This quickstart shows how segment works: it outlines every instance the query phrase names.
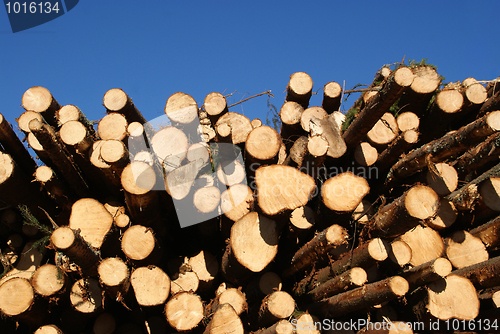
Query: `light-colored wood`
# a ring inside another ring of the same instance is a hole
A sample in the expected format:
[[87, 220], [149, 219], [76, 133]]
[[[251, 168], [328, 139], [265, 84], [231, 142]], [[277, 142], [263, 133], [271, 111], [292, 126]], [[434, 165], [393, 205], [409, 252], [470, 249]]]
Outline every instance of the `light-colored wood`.
[[263, 125], [252, 130], [249, 134], [246, 141], [245, 146], [246, 153], [253, 159], [257, 162], [263, 162], [270, 161], [277, 157], [279, 150], [281, 146], [281, 139], [278, 133], [272, 128], [268, 126]]
[[172, 170], [166, 175], [165, 182], [165, 188], [167, 192], [173, 199], [178, 200], [182, 200], [189, 194], [193, 184], [199, 171], [199, 165], [196, 161], [192, 161], [184, 165], [178, 167]]
[[480, 195], [482, 200], [486, 205], [489, 208], [495, 211], [500, 211], [500, 177], [491, 177], [483, 182], [479, 187], [478, 191]]
[[60, 207], [66, 210], [70, 210], [73, 200], [74, 202], [74, 197], [73, 193], [69, 190], [65, 183], [60, 182], [52, 168], [42, 165], [37, 168], [34, 175], [36, 181], [40, 183], [51, 197], [55, 200]]
[[215, 125], [215, 130], [217, 133], [219, 142], [229, 142], [235, 144], [239, 144], [245, 142], [249, 133], [253, 130], [250, 120], [246, 116], [236, 113], [232, 112], [228, 112], [218, 119], [217, 123]]
[[413, 74], [415, 76], [411, 85], [411, 90], [417, 93], [422, 94], [426, 94], [434, 92], [438, 87], [441, 82], [441, 78], [435, 69], [429, 66], [419, 66], [412, 69]]
[[133, 271], [130, 277], [130, 281], [138, 304], [142, 306], [155, 306], [164, 304], [170, 293], [171, 280], [163, 270], [153, 265], [146, 267], [139, 267]]
[[151, 140], [151, 147], [155, 154], [156, 154], [164, 169], [168, 172], [180, 166], [185, 157], [189, 146], [187, 136], [182, 130], [169, 126], [155, 133]]
[[219, 268], [219, 264], [216, 258], [210, 253], [206, 251], [202, 250], [199, 253], [189, 259], [188, 262], [192, 269], [192, 271], [196, 273], [200, 281], [200, 290], [207, 290], [212, 284], [215, 280], [218, 274]]
[[407, 245], [404, 241], [398, 240], [392, 242], [390, 246], [389, 259], [394, 263], [401, 267], [402, 267], [410, 262], [412, 257], [412, 251], [408, 244]]
[[226, 334], [224, 333], [245, 334], [244, 328], [242, 322], [240, 318], [236, 313], [233, 308], [230, 304], [221, 304], [217, 310], [214, 314], [210, 322], [207, 326], [203, 334]]
[[180, 92], [178, 92], [173, 94], [168, 98], [164, 109], [165, 113], [171, 121], [175, 123], [186, 124], [192, 123], [198, 116], [198, 107], [196, 102], [193, 97], [187, 94]]
[[36, 119], [41, 122], [43, 121], [43, 118], [41, 114], [37, 112], [31, 110], [27, 110], [21, 114], [17, 120], [17, 122], [19, 127], [23, 132], [28, 133], [32, 131], [29, 128], [29, 122], [34, 119]]
[[257, 118], [256, 118], [251, 121], [252, 128], [254, 128], [262, 126], [263, 124], [261, 120]]
[[40, 327], [33, 333], [36, 334], [63, 334], [63, 333], [57, 326], [53, 325], [45, 325]]
[[408, 282], [410, 286], [410, 289], [415, 289], [414, 288], [419, 286], [423, 286], [447, 276], [452, 270], [452, 265], [450, 261], [446, 258], [438, 257], [438, 258], [414, 267], [404, 271], [402, 275]]
[[290, 216], [290, 223], [292, 228], [299, 230], [307, 230], [314, 226], [315, 220], [315, 216], [314, 211], [311, 207], [307, 206], [302, 206], [293, 210]]
[[293, 332], [293, 327], [289, 320], [281, 319], [273, 325], [267, 328], [256, 331], [254, 334], [292, 334]]
[[438, 163], [433, 166], [433, 169], [429, 169], [426, 175], [426, 179], [427, 183], [438, 195], [443, 196], [448, 195], [456, 189], [458, 185], [458, 176], [457, 171], [453, 167], [446, 163]]
[[104, 205], [92, 198], [83, 198], [73, 204], [69, 221], [69, 227], [75, 230], [80, 229], [80, 234], [85, 241], [95, 248], [100, 248], [107, 234], [110, 230], [113, 223], [113, 217], [104, 206]]
[[35, 242], [31, 241], [26, 243], [22, 250], [19, 254], [19, 259], [16, 265], [16, 267], [4, 274], [0, 280], [0, 286], [7, 281], [13, 278], [19, 277], [20, 278], [31, 279], [31, 278], [36, 270], [41, 264], [45, 253], [40, 251], [33, 246]]
[[318, 119], [321, 120], [328, 116], [327, 112], [322, 108], [320, 107], [311, 107], [306, 109], [302, 112], [301, 117], [300, 123], [303, 130], [307, 132], [310, 132], [310, 122], [313, 117]]
[[204, 100], [204, 108], [213, 125], [216, 124], [217, 120], [224, 114], [228, 112], [228, 108], [226, 98], [220, 93], [216, 92], [212, 92], [207, 95]]
[[367, 167], [372, 165], [375, 164], [378, 158], [378, 152], [376, 148], [375, 148], [367, 142], [362, 142], [355, 148], [354, 155], [355, 160], [359, 165]]
[[173, 296], [165, 305], [165, 315], [167, 320], [171, 327], [178, 331], [186, 331], [194, 328], [204, 319], [203, 304], [200, 297], [190, 292], [182, 292]]
[[142, 124], [146, 123], [146, 121], [142, 114], [137, 109], [133, 103], [131, 98], [121, 89], [114, 88], [107, 91], [103, 98], [103, 104], [108, 112], [118, 112], [124, 115], [129, 123], [134, 122], [138, 122]]
[[101, 119], [98, 124], [97, 128], [97, 132], [101, 140], [107, 140], [112, 139], [119, 140], [124, 140], [126, 137], [128, 132], [127, 131], [128, 123], [125, 116], [119, 113], [114, 112], [108, 114]]
[[352, 214], [352, 218], [357, 221], [363, 223], [367, 222], [373, 215], [375, 212], [373, 204], [369, 201], [365, 199], [364, 198], [354, 210]]
[[397, 116], [396, 120], [398, 127], [401, 132], [404, 132], [408, 130], [416, 130], [418, 129], [420, 124], [420, 120], [418, 116], [414, 113], [409, 111], [408, 112], [404, 112]]
[[328, 179], [323, 185], [321, 190], [322, 200], [327, 208], [336, 212], [349, 212], [354, 210], [359, 205], [361, 201], [368, 193], [370, 189], [368, 183], [365, 179], [350, 172], [344, 172]]
[[481, 104], [485, 102], [487, 98], [487, 91], [485, 87], [481, 84], [477, 82], [467, 82], [464, 80], [462, 84], [465, 88], [465, 96], [470, 103], [475, 104]]
[[38, 86], [29, 88], [23, 95], [22, 98], [22, 105], [25, 110], [31, 110], [40, 113], [47, 122], [52, 126], [56, 126], [55, 113], [61, 107], [53, 96], [47, 88]]
[[293, 210], [306, 204], [316, 188], [314, 180], [311, 176], [301, 172], [294, 168], [289, 166], [279, 165], [273, 165], [269, 166], [263, 166], [258, 168], [255, 173], [255, 179], [258, 195], [258, 204], [264, 213], [270, 215], [275, 215], [286, 210]]
[[296, 318], [292, 320], [293, 328], [294, 329], [293, 333], [300, 334], [321, 334], [321, 332], [318, 328], [314, 326], [314, 323], [320, 321], [317, 317], [310, 314], [307, 311]]
[[488, 249], [496, 249], [500, 244], [500, 216], [496, 217], [487, 223], [479, 226], [469, 231], [473, 236], [479, 238], [484, 244]]
[[203, 213], [208, 213], [212, 212], [217, 209], [219, 205], [221, 200], [221, 196], [220, 191], [217, 187], [213, 186], [211, 187], [207, 187], [201, 188], [196, 191], [193, 196], [193, 203], [197, 210]]
[[233, 221], [237, 221], [245, 215], [250, 212], [253, 207], [254, 203], [254, 198], [252, 190], [246, 185], [237, 183], [231, 186], [225, 191], [220, 196], [221, 209], [226, 217]]
[[187, 272], [180, 273], [176, 276], [172, 277], [171, 284], [171, 294], [174, 295], [180, 292], [186, 291], [189, 292], [196, 292], [199, 286], [199, 279], [197, 275], [194, 271], [185, 271]]
[[74, 283], [71, 289], [70, 296], [70, 301], [72, 305], [78, 312], [85, 313], [95, 313], [102, 308], [102, 291], [98, 282], [98, 281], [92, 278], [82, 278]]
[[429, 227], [423, 227], [419, 225], [400, 236], [400, 239], [409, 245], [412, 251], [412, 257], [410, 263], [413, 266], [417, 266], [432, 260], [442, 255], [444, 250], [444, 243], [440, 235], [436, 231]]
[[361, 286], [367, 282], [367, 274], [365, 270], [359, 267], [355, 267], [329, 280], [318, 286], [314, 289], [308, 292], [307, 296], [313, 301], [319, 301], [339, 293]]
[[473, 265], [485, 261], [489, 259], [489, 255], [484, 244], [479, 238], [475, 237], [468, 232], [460, 230], [455, 232], [449, 237], [445, 239], [445, 249], [446, 255], [454, 267], [458, 269]]
[[33, 275], [31, 279], [31, 284], [35, 292], [40, 295], [44, 297], [49, 297], [62, 292], [65, 285], [66, 280], [66, 276], [61, 269], [52, 264], [45, 264], [37, 269]]
[[395, 139], [399, 132], [398, 126], [395, 117], [390, 113], [385, 113], [377, 122], [373, 127], [367, 134], [369, 141], [375, 145], [387, 145]]
[[35, 295], [32, 287], [28, 280], [24, 278], [16, 277], [8, 280], [0, 286], [0, 311], [7, 316], [16, 316], [26, 312], [30, 308], [34, 301]]
[[144, 226], [138, 225], [133, 225], [126, 230], [123, 234], [121, 241], [121, 248], [124, 254], [129, 258], [133, 260], [143, 260], [147, 258], [153, 251], [155, 247], [155, 238], [152, 230]]
[[283, 291], [275, 291], [266, 297], [262, 302], [259, 312], [259, 323], [263, 326], [267, 326], [272, 324], [276, 322], [280, 319], [286, 319], [290, 317], [295, 309], [295, 300], [287, 292]]
[[200, 143], [195, 143], [189, 146], [189, 147], [186, 154], [186, 159], [191, 162], [193, 161], [197, 161], [198, 163], [198, 168], [202, 167], [210, 161], [210, 149], [209, 147], [206, 143], [202, 142], [198, 142]]
[[125, 295], [129, 288], [130, 278], [130, 272], [127, 265], [124, 261], [117, 257], [111, 257], [102, 260], [98, 266], [98, 273], [101, 284], [105, 290], [109, 293], [112, 298], [116, 299]]
[[238, 316], [242, 314], [248, 307], [245, 294], [241, 290], [234, 288], [228, 288], [219, 295], [217, 299], [217, 305], [230, 304], [233, 308]]
[[101, 152], [101, 158], [107, 163], [113, 166], [120, 167], [122, 170], [129, 161], [129, 154], [127, 149], [125, 145], [122, 141], [116, 140], [105, 140], [101, 147], [100, 154]]
[[70, 121], [79, 121], [81, 122], [88, 121], [85, 116], [82, 112], [77, 106], [73, 105], [65, 105], [60, 108], [60, 109], [56, 111], [56, 118], [58, 122], [59, 125], [61, 126]]
[[431, 218], [427, 221], [427, 225], [432, 228], [436, 230], [441, 230], [449, 227], [454, 224], [457, 218], [457, 211], [454, 206], [452, 202], [444, 198], [441, 198], [439, 204], [439, 208], [436, 216]]
[[322, 107], [330, 114], [335, 111], [338, 111], [341, 103], [342, 88], [340, 84], [334, 81], [332, 81], [324, 85], [323, 92], [323, 96]]
[[69, 121], [64, 124], [60, 127], [59, 135], [61, 139], [66, 145], [73, 146], [78, 152], [82, 152], [84, 153], [88, 152], [93, 144], [93, 140], [90, 135], [87, 129], [81, 122], [77, 121]]

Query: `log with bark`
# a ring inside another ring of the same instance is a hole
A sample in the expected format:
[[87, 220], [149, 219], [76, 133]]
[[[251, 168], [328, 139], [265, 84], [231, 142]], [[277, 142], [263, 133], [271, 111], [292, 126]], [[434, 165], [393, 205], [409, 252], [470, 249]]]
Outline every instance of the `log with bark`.
[[312, 94], [313, 82], [311, 77], [307, 73], [303, 72], [296, 72], [290, 76], [290, 79], [287, 86], [287, 90], [286, 101], [291, 101], [299, 103], [305, 110], [308, 107], [310, 98]]
[[56, 111], [60, 109], [61, 107], [54, 97], [52, 95], [48, 89], [40, 86], [30, 87], [23, 95], [22, 98], [22, 105], [24, 109], [37, 112], [41, 114], [45, 121], [52, 126], [57, 126], [55, 115]]
[[322, 106], [327, 112], [329, 114], [339, 110], [341, 104], [342, 88], [339, 83], [335, 82], [336, 81], [332, 81], [328, 83], [323, 87], [323, 97]]
[[103, 104], [109, 113], [116, 112], [124, 115], [128, 123], [137, 122], [143, 124], [147, 122], [141, 113], [135, 106], [130, 97], [121, 89], [114, 88], [107, 91], [103, 98]]

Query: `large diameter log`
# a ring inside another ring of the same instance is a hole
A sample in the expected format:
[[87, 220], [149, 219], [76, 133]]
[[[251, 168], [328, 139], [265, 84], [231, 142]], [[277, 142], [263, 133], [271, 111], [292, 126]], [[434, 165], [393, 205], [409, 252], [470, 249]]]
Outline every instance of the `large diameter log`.
[[90, 278], [82, 278], [74, 283], [71, 289], [70, 296], [70, 301], [72, 305], [78, 312], [85, 313], [95, 313], [99, 311], [102, 307], [103, 298], [102, 295], [102, 291], [98, 281], [94, 279]]
[[478, 289], [494, 287], [500, 285], [500, 277], [498, 273], [500, 269], [500, 257], [497, 256], [486, 261], [481, 262], [474, 265], [455, 270], [452, 273], [452, 274], [464, 277], [470, 280]]
[[131, 99], [124, 91], [120, 89], [115, 88], [107, 91], [103, 98], [103, 104], [106, 109], [110, 112], [117, 112], [122, 114], [127, 118], [128, 123], [137, 122], [143, 124], [147, 122], [141, 113], [135, 106]]
[[230, 304], [222, 304], [214, 314], [210, 322], [207, 326], [203, 334], [223, 334], [228, 333], [241, 334], [245, 333], [244, 329], [243, 324], [240, 318], [236, 313], [233, 308]]
[[323, 92], [323, 97], [322, 106], [328, 114], [332, 113], [339, 110], [341, 104], [342, 88], [339, 83], [335, 82], [336, 81], [332, 81], [324, 85]]
[[429, 160], [433, 162], [440, 162], [450, 157], [458, 154], [464, 151], [484, 138], [500, 130], [500, 111], [496, 111], [490, 113], [479, 119], [454, 131], [448, 133], [442, 137], [426, 144], [410, 153], [398, 161], [389, 171], [388, 180], [395, 179], [401, 179], [411, 175], [421, 170], [427, 166]]
[[412, 256], [410, 263], [414, 267], [432, 260], [443, 255], [444, 249], [444, 243], [438, 232], [429, 227], [418, 225], [400, 236], [399, 239], [405, 242], [411, 248]]
[[52, 234], [50, 239], [52, 244], [57, 250], [62, 252], [65, 254], [81, 268], [83, 272], [92, 276], [97, 274], [97, 265], [99, 261], [97, 254], [93, 251], [76, 230], [74, 230], [67, 226], [63, 226], [56, 229]]
[[149, 266], [147, 267], [139, 267], [133, 271], [130, 277], [130, 281], [138, 304], [142, 306], [157, 306], [165, 303], [170, 293], [171, 280], [163, 270], [155, 266]]
[[0, 311], [5, 315], [10, 317], [13, 316], [18, 316], [29, 310], [33, 303], [34, 303], [35, 295], [32, 287], [28, 280], [23, 278], [13, 278], [0, 285]]
[[54, 97], [52, 95], [48, 89], [38, 86], [29, 88], [23, 95], [22, 98], [22, 105], [24, 109], [34, 111], [40, 113], [43, 117], [49, 124], [53, 126], [57, 126], [55, 115], [56, 111], [61, 108], [61, 107]]
[[358, 115], [354, 121], [350, 125], [343, 135], [345, 142], [348, 147], [354, 147], [361, 142], [363, 138], [397, 99], [403, 94], [404, 90], [412, 84], [414, 79], [414, 75], [410, 69], [405, 67], [400, 67], [388, 77], [378, 95], [369, 101], [369, 102]]
[[461, 320], [471, 320], [477, 317], [479, 310], [479, 301], [477, 295], [476, 290], [472, 284], [468, 279], [453, 274], [436, 281], [428, 285], [426, 291], [427, 295], [421, 302], [414, 306], [414, 310], [418, 318], [423, 320], [429, 317], [445, 321], [453, 318]]
[[168, 98], [164, 109], [165, 113], [168, 117], [173, 123], [185, 124], [189, 124], [193, 122], [198, 116], [198, 107], [196, 101], [190, 95], [180, 92], [178, 92], [173, 94]]
[[394, 237], [402, 234], [418, 225], [423, 220], [433, 217], [437, 212], [439, 205], [439, 197], [431, 188], [424, 185], [416, 185], [391, 203], [381, 208], [372, 218], [367, 224], [367, 231], [369, 234], [388, 237]]
[[431, 100], [434, 93], [439, 86], [442, 79], [433, 66], [425, 65], [419, 65], [412, 68], [412, 71], [414, 75], [414, 79], [409, 89], [407, 89], [400, 99], [399, 104], [403, 111], [411, 110], [418, 115], [423, 114], [426, 110], [430, 100]]
[[328, 144], [327, 156], [334, 158], [338, 158], [344, 155], [347, 149], [347, 147], [342, 137], [341, 130], [342, 124], [345, 120], [345, 116], [339, 112], [333, 112], [333, 113], [323, 118], [312, 117], [309, 122], [309, 126], [311, 135], [315, 136], [316, 135], [321, 136], [327, 140]]
[[307, 297], [312, 301], [319, 301], [327, 298], [339, 293], [361, 286], [367, 282], [367, 274], [365, 270], [359, 267], [355, 267], [323, 283], [307, 293]]
[[255, 212], [251, 212], [232, 225], [229, 244], [222, 259], [222, 271], [225, 277], [231, 281], [236, 283], [249, 278], [249, 274], [262, 271], [275, 257], [277, 253], [278, 241], [279, 235], [276, 223], [272, 220], [262, 215]]
[[[276, 163], [281, 144], [281, 139], [278, 133], [272, 128], [268, 126], [261, 126], [252, 130], [249, 134], [245, 143], [246, 159], [247, 164], [269, 164]], [[258, 167], [250, 168], [252, 170], [256, 170]]]
[[414, 144], [416, 144], [419, 138], [419, 133], [415, 130], [411, 129], [403, 132], [398, 135], [387, 147], [387, 148], [378, 155], [377, 164], [376, 166], [382, 171], [388, 170], [392, 165], [398, 161], [399, 157], [411, 149]]
[[305, 110], [309, 104], [309, 100], [312, 94], [313, 82], [311, 78], [307, 73], [303, 72], [296, 72], [290, 76], [290, 79], [287, 88], [287, 92], [286, 101], [293, 101], [299, 103]]
[[15, 133], [9, 123], [1, 113], [0, 115], [0, 143], [5, 151], [10, 154], [13, 158], [23, 170], [26, 174], [31, 175], [34, 173], [37, 166], [35, 162], [28, 152], [26, 148]]
[[89, 189], [87, 184], [83, 178], [81, 173], [74, 163], [63, 145], [60, 141], [51, 127], [35, 119], [35, 120], [30, 121], [29, 126], [31, 132], [38, 140], [54, 165], [56, 166], [61, 176], [65, 179], [76, 194], [82, 197], [89, 197]]
[[140, 225], [133, 225], [126, 230], [123, 234], [121, 241], [121, 248], [124, 254], [130, 259], [138, 261], [143, 260], [150, 256], [155, 248], [155, 238], [153, 234], [152, 230]]
[[328, 253], [333, 252], [337, 254], [340, 254], [347, 251], [348, 243], [348, 234], [345, 228], [335, 224], [334, 224], [329, 227], [315, 236], [312, 240], [308, 242], [297, 251], [290, 262], [289, 267], [282, 272], [282, 277], [286, 278], [304, 269], [313, 265]]
[[271, 325], [281, 319], [286, 319], [290, 317], [295, 309], [295, 301], [287, 292], [283, 291], [276, 291], [265, 297], [262, 302], [261, 306], [259, 310], [259, 323], [262, 327]]
[[91, 246], [97, 249], [100, 248], [113, 223], [113, 217], [106, 209], [103, 204], [92, 198], [83, 198], [72, 204], [71, 214], [69, 220], [69, 227], [75, 230], [80, 230], [80, 234], [85, 241]]
[[400, 275], [408, 281], [411, 290], [417, 287], [426, 285], [430, 283], [445, 277], [452, 272], [452, 266], [449, 260], [445, 258], [440, 257], [425, 263], [421, 264], [405, 271]]
[[469, 231], [469, 233], [475, 237], [480, 239], [489, 251], [490, 249], [494, 250], [500, 246], [500, 215], [492, 220], [485, 224], [479, 226]]
[[35, 292], [40, 295], [44, 297], [48, 297], [56, 295], [63, 292], [66, 282], [66, 276], [61, 269], [52, 264], [46, 264], [41, 266], [36, 270], [31, 279], [31, 284]]
[[200, 297], [190, 292], [181, 292], [169, 299], [165, 306], [165, 316], [171, 327], [178, 331], [186, 331], [194, 329], [204, 318], [204, 308], [203, 303]]
[[370, 189], [368, 183], [365, 178], [358, 176], [351, 172], [344, 172], [328, 179], [323, 184], [321, 190], [322, 200], [326, 207], [331, 210], [337, 212], [350, 212], [354, 210], [368, 193]]
[[483, 242], [478, 238], [469, 233], [470, 232], [460, 230], [454, 233], [448, 238], [445, 239], [445, 249], [446, 255], [455, 268], [459, 269], [485, 261], [489, 259], [489, 255]]
[[263, 166], [258, 168], [255, 173], [255, 181], [258, 193], [258, 205], [265, 214], [270, 215], [275, 215], [286, 210], [293, 210], [306, 204], [312, 195], [316, 187], [314, 179], [310, 176], [292, 167], [281, 165], [271, 165], [269, 166]]
[[180, 166], [186, 155], [188, 148], [188, 140], [186, 134], [181, 130], [174, 127], [166, 127], [155, 133], [151, 140], [151, 148], [157, 156], [161, 163], [164, 169], [168, 172]]
[[395, 117], [390, 113], [384, 113], [382, 116], [375, 124], [366, 135], [370, 143], [377, 147], [383, 147], [393, 141], [397, 137], [399, 130]]
[[331, 316], [339, 317], [375, 305], [402, 297], [408, 292], [408, 282], [403, 278], [399, 276], [394, 276], [381, 281], [365, 285], [356, 289], [345, 292], [328, 298], [323, 301], [312, 304], [307, 308], [311, 313], [321, 315], [326, 317]]

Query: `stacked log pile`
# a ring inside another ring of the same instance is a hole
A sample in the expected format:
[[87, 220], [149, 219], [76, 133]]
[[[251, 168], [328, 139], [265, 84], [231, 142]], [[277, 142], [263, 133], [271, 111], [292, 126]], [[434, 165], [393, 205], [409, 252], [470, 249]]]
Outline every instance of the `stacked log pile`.
[[293, 73], [288, 83], [286, 99], [280, 110], [281, 128], [276, 129], [229, 110], [225, 96], [216, 92], [208, 94], [201, 106], [188, 94], [177, 92], [166, 100], [164, 120], [148, 123], [123, 89], [107, 90], [103, 100], [107, 113], [95, 127], [77, 106], [60, 104], [45, 87], [31, 87], [22, 96], [24, 111], [16, 122], [37, 159], [33, 159], [9, 123], [0, 114], [0, 246], [0, 257], [4, 270], [0, 282], [1, 333], [250, 333], [319, 333], [329, 329], [352, 333], [498, 331], [500, 314], [500, 97], [496, 80], [486, 86], [472, 78], [444, 85], [434, 67], [426, 65], [382, 67], [369, 87], [346, 114], [339, 112], [343, 91], [337, 82], [326, 83], [321, 106], [310, 106], [313, 79], [304, 72]]

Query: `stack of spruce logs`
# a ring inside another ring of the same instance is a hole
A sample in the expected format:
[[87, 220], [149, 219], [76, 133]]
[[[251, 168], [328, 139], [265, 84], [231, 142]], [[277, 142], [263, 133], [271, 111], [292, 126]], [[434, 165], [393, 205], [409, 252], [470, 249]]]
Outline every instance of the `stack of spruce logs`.
[[[496, 332], [500, 323], [500, 91], [497, 79], [486, 85], [471, 78], [445, 85], [433, 66], [401, 66], [391, 69], [384, 66], [346, 114], [339, 111], [343, 93], [340, 84], [331, 81], [324, 86], [322, 106], [309, 106], [314, 84], [308, 73], [295, 72], [288, 82], [286, 99], [280, 110], [281, 128], [277, 130], [228, 109], [225, 96], [216, 92], [208, 94], [200, 107], [190, 95], [179, 92], [168, 97], [165, 107], [167, 123], [149, 124], [123, 89], [107, 90], [103, 102], [107, 114], [94, 126], [74, 104], [61, 106], [45, 87], [31, 87], [22, 96], [24, 111], [16, 121], [23, 134], [20, 140], [11, 126], [0, 114], [0, 252], [4, 272], [0, 280], [1, 333], [257, 333], [328, 333], [326, 323], [343, 333], [367, 333], [451, 331]], [[37, 154], [33, 159], [22, 140]]]

